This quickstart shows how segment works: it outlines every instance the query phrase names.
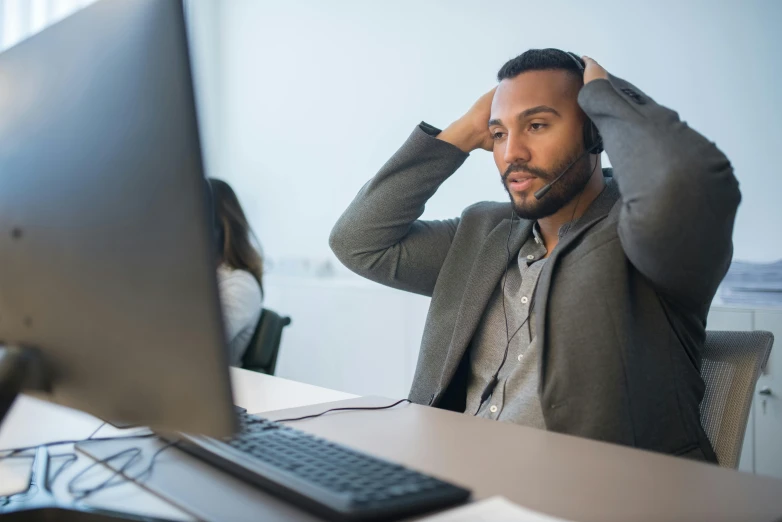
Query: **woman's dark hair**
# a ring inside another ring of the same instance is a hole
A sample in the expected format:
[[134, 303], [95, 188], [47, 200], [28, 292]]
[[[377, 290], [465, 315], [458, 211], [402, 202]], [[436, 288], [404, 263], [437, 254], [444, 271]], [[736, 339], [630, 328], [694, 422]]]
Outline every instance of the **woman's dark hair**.
[[251, 230], [237, 197], [230, 185], [220, 179], [208, 178], [212, 194], [218, 242], [218, 250], [219, 260], [231, 268], [245, 270], [252, 274], [258, 282], [263, 294], [263, 259], [261, 254], [250, 240], [255, 237]]

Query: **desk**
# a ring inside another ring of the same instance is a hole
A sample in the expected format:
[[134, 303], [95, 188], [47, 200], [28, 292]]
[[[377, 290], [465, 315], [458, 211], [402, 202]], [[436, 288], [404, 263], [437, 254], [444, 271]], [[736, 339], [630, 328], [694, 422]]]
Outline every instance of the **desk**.
[[[58, 440], [82, 440], [94, 433], [94, 437], [106, 437], [127, 435], [130, 430], [118, 430], [108, 425], [101, 428], [103, 421], [89, 414], [23, 395], [17, 399], [0, 428], [0, 450], [9, 448], [30, 446]], [[235, 403], [254, 413], [262, 413], [270, 411], [353, 398], [353, 395], [236, 368], [230, 368]], [[97, 507], [179, 520], [194, 520], [191, 516], [133, 483], [101, 491], [88, 498], [87, 503]], [[29, 479], [29, 462], [21, 459], [0, 462], [0, 495], [22, 489]], [[67, 503], [69, 497], [66, 486], [69, 480], [93, 461], [87, 457], [77, 453], [79, 460], [58, 478], [55, 484], [55, 493]], [[73, 452], [73, 445], [51, 447], [53, 455]]]
[[[782, 519], [782, 481], [719, 468], [715, 466], [618, 446], [506, 424], [416, 405], [401, 405], [391, 410], [339, 412], [295, 423], [298, 428], [452, 481], [473, 489], [476, 500], [499, 494], [532, 509], [582, 522], [633, 521], [722, 521], [769, 522]], [[256, 383], [270, 399], [277, 396], [277, 383], [301, 390], [300, 400], [320, 401], [320, 404], [264, 413], [269, 418], [280, 419], [320, 412], [336, 405], [322, 401], [337, 399], [339, 406], [390, 405], [390, 399], [371, 397], [343, 399], [346, 395], [264, 376], [257, 379], [241, 373], [235, 382], [251, 397], [256, 397], [251, 385]], [[311, 516], [279, 503], [271, 508], [263, 502], [272, 502], [266, 494], [249, 486], [235, 488], [227, 483], [233, 477], [224, 477], [226, 483], [209, 483], [210, 490], [221, 489], [220, 498], [233, 491], [258, 519], [264, 513], [264, 520], [314, 520]], [[152, 487], [176, 466], [180, 475], [198, 477], [208, 473], [220, 478], [222, 472], [205, 468], [202, 463], [174, 450], [166, 453], [147, 484]], [[188, 520], [187, 513], [175, 509], [158, 499], [145, 505], [130, 501], [132, 495], [147, 495], [138, 489], [118, 495], [123, 487], [104, 493], [113, 496], [111, 508], [132, 506], [138, 511], [151, 512], [152, 507], [169, 510], [166, 516]], [[204, 473], [186, 475], [189, 466]], [[212, 520], [240, 520], [214, 516]], [[192, 500], [197, 501], [200, 495], [194, 490]], [[214, 514], [216, 508], [212, 502], [210, 508]]]
[[[647, 521], [661, 522], [782, 521], [782, 481], [646, 451], [518, 426], [417, 405], [407, 405], [384, 411], [337, 413], [294, 423], [297, 428], [409, 466], [469, 488], [477, 499], [500, 495], [528, 508], [578, 522]], [[265, 415], [274, 420], [321, 412], [323, 407], [309, 406]], [[389, 400], [367, 397], [340, 402], [340, 406], [389, 404]]]

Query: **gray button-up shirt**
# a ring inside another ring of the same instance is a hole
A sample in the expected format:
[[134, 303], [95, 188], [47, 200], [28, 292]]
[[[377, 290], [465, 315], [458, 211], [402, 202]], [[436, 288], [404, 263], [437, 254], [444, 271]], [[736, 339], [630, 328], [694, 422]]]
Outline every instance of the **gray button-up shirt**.
[[[533, 231], [522, 246], [516, 259], [511, 260], [506, 276], [501, 279], [490, 300], [470, 345], [470, 373], [468, 383], [466, 413], [541, 429], [546, 429], [538, 395], [540, 349], [534, 329], [533, 297], [540, 273], [546, 261], [546, 249], [535, 223]], [[481, 405], [481, 396], [499, 367], [499, 381], [490, 397]], [[509, 335], [511, 337], [507, 357], [503, 365], [502, 360]], [[505, 301], [503, 314], [503, 278]]]

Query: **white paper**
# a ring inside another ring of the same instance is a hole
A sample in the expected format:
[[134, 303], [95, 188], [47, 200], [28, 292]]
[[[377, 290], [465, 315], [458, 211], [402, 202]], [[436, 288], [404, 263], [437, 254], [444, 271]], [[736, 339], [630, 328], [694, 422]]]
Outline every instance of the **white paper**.
[[420, 522], [569, 522], [567, 520], [547, 515], [518, 505], [501, 496], [497, 496], [473, 503], [428, 517], [420, 520]]
[[718, 297], [723, 304], [733, 304], [757, 306], [782, 306], [782, 260], [771, 263], [758, 263], [738, 261], [733, 261], [720, 286]]

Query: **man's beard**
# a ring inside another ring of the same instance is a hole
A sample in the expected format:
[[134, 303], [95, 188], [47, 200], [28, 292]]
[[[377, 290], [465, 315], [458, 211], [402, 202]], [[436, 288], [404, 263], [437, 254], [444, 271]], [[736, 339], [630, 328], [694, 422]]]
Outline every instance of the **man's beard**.
[[[535, 176], [549, 183], [562, 173], [575, 158], [571, 157], [562, 161], [554, 168], [549, 171], [518, 164], [511, 164], [502, 176], [502, 183], [509, 195], [515, 212], [521, 219], [536, 220], [552, 215], [562, 208], [580, 194], [584, 189], [589, 181], [593, 170], [590, 166], [590, 155], [587, 155], [576, 161], [564, 176], [551, 187], [547, 194], [539, 200], [535, 198], [534, 194], [528, 194], [525, 199], [519, 202], [515, 201], [508, 187], [507, 180], [510, 174], [514, 172], [524, 172]], [[582, 153], [578, 152], [575, 157]]]

